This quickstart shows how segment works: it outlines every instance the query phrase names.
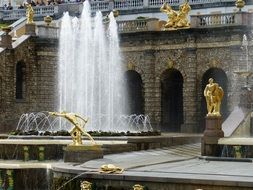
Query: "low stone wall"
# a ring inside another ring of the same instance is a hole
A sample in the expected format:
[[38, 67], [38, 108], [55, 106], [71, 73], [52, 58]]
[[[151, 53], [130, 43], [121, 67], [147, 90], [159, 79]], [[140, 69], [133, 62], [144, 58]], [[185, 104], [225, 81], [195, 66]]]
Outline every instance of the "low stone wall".
[[[100, 176], [97, 179], [91, 178], [88, 176], [83, 175], [81, 178], [73, 180], [66, 185], [67, 186], [62, 187], [62, 190], [77, 189], [80, 185], [81, 181], [86, 180], [93, 184], [93, 189], [96, 190], [104, 189], [111, 190], [130, 190], [136, 184], [140, 184], [146, 188], [144, 189], [151, 190], [193, 190], [197, 189], [214, 190], [250, 190], [252, 189], [251, 185], [241, 182], [227, 183], [222, 181], [202, 180], [181, 179], [177, 179], [161, 178], [157, 177], [157, 179], [151, 177], [147, 178], [143, 177], [129, 176], [125, 177], [119, 176], [114, 177], [114, 179], [108, 179], [112, 177]], [[60, 175], [54, 174], [53, 182], [52, 186], [52, 190], [56, 190], [73, 177], [74, 176]]]

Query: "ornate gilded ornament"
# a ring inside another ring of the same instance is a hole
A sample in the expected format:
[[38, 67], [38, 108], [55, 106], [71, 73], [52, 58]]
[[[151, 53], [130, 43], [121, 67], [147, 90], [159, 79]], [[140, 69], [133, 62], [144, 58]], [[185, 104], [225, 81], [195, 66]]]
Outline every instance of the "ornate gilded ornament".
[[245, 4], [244, 0], [237, 0], [235, 4], [236, 6], [239, 10], [240, 12], [241, 10], [245, 5]]
[[220, 111], [220, 107], [222, 99], [224, 95], [224, 91], [223, 90], [218, 84], [219, 83], [214, 83], [214, 81], [211, 77], [209, 80], [209, 84], [207, 84], [204, 90], [204, 95], [206, 99], [207, 107], [207, 112], [208, 110], [207, 116], [221, 116]]
[[174, 61], [169, 58], [168, 60], [168, 64], [167, 62], [168, 65], [169, 70], [170, 69], [174, 67]]
[[27, 24], [34, 24], [33, 20], [34, 12], [33, 8], [32, 8], [31, 4], [29, 4], [27, 5], [26, 14], [27, 20]]
[[135, 65], [133, 63], [129, 62], [127, 65], [127, 69], [130, 70], [135, 70]]
[[[73, 142], [74, 143], [70, 145], [78, 146], [82, 145], [82, 137], [81, 139], [82, 134], [86, 135], [91, 141], [94, 146], [96, 144], [94, 140], [91, 136], [91, 135], [87, 133], [84, 129], [85, 124], [88, 122], [88, 119], [85, 119], [78, 115], [74, 113], [69, 113], [63, 112], [59, 113], [55, 112], [49, 112], [50, 115], [62, 117], [66, 119], [75, 126], [70, 130], [70, 132]], [[83, 127], [82, 125], [83, 122]]]
[[242, 153], [241, 146], [233, 146], [233, 148], [235, 153], [234, 157], [235, 155], [235, 158], [242, 158]]
[[100, 173], [104, 173], [109, 174], [113, 173], [114, 174], [119, 174], [123, 173], [124, 169], [116, 166], [112, 164], [108, 164], [106, 165], [102, 165], [100, 168]]
[[216, 58], [212, 58], [211, 60], [210, 58], [208, 65], [213, 68], [218, 68], [220, 64], [220, 61]]
[[166, 2], [164, 3], [160, 9], [160, 11], [166, 13], [168, 17], [168, 21], [167, 22], [164, 26], [165, 29], [171, 29], [182, 28], [186, 28], [190, 27], [190, 23], [188, 19], [188, 15], [191, 9], [190, 5], [188, 0], [184, 0], [186, 1], [181, 5], [179, 6], [179, 10], [178, 12], [174, 11], [170, 5]]
[[133, 190], [144, 190], [144, 186], [140, 185], [141, 184], [137, 184], [133, 186]]
[[91, 183], [87, 181], [82, 181], [80, 185], [81, 189], [82, 190], [92, 190], [92, 183]]

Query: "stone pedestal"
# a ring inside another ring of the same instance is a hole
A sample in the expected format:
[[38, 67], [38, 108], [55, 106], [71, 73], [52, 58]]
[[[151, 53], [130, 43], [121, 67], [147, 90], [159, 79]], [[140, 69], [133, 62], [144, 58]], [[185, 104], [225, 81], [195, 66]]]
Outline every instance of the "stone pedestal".
[[34, 24], [26, 24], [25, 27], [25, 34], [28, 35], [35, 36], [36, 34], [36, 25]]
[[2, 38], [0, 46], [6, 48], [11, 49], [12, 47], [12, 36], [8, 34], [4, 34], [3, 36], [2, 34]]
[[205, 129], [203, 137], [201, 141], [202, 145], [201, 146], [201, 155], [204, 156], [219, 156], [220, 154], [220, 147], [218, 144], [218, 140], [223, 137], [224, 137], [224, 133], [222, 130], [222, 117], [214, 116], [210, 116], [205, 118], [206, 120]]
[[64, 150], [64, 162], [70, 162], [83, 163], [90, 160], [95, 159], [103, 158], [103, 153], [102, 149], [100, 145], [79, 145], [81, 146], [68, 145]]

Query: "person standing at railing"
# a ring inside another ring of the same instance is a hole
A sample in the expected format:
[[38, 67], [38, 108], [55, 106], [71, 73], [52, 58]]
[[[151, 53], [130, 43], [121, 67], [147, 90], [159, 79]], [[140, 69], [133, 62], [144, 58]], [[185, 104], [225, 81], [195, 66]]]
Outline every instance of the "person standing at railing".
[[7, 8], [7, 10], [13, 10], [13, 8], [10, 2]]

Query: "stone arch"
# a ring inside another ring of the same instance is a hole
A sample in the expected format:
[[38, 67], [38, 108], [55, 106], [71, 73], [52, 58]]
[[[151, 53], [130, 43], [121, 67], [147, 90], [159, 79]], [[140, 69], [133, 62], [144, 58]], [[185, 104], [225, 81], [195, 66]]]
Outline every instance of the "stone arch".
[[16, 65], [15, 80], [16, 78], [15, 85], [15, 98], [18, 99], [24, 99], [25, 97], [26, 80], [25, 79], [26, 70], [26, 66], [24, 62], [25, 61], [18, 61]]
[[181, 123], [182, 125], [184, 120], [183, 117], [183, 82], [184, 80], [182, 75], [180, 71], [174, 68], [170, 68], [170, 69], [165, 70], [162, 74], [160, 78], [161, 90], [161, 130], [164, 131], [180, 131], [181, 129]]
[[212, 67], [207, 70], [206, 70], [202, 76], [201, 83], [201, 93], [202, 91], [201, 98], [201, 125], [200, 130], [203, 131], [205, 127], [205, 119], [204, 119], [207, 113], [206, 102], [205, 98], [203, 94], [205, 87], [208, 83], [209, 78], [213, 78], [215, 80], [213, 81], [217, 83], [223, 88], [224, 92], [224, 96], [222, 102], [221, 109], [221, 113], [223, 117], [223, 119], [226, 119], [229, 113], [228, 110], [228, 79], [226, 74], [223, 69], [215, 67]]
[[126, 99], [128, 100], [127, 104], [129, 108], [129, 114], [138, 114], [136, 115], [144, 114], [144, 96], [143, 85], [143, 81], [141, 76], [140, 73], [139, 73], [134, 70], [129, 70], [125, 72], [125, 77], [126, 81], [128, 98]]

